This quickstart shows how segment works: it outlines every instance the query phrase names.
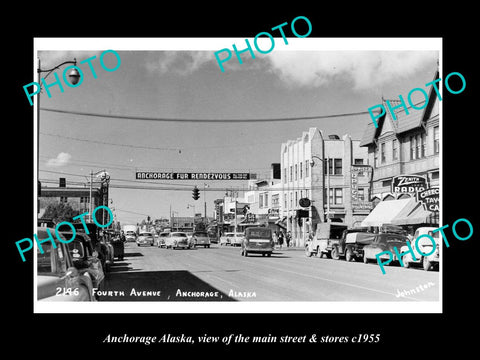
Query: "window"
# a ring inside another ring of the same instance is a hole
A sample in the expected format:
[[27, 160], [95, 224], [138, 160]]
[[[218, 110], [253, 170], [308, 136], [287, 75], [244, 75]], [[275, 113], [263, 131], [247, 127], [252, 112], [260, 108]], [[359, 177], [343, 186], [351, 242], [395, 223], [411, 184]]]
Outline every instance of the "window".
[[439, 152], [439, 126], [435, 126], [433, 130], [434, 130], [434, 154], [438, 154]]
[[278, 194], [274, 194], [273, 196], [272, 194], [272, 200], [271, 198], [272, 202], [272, 208], [276, 208], [279, 207], [280, 203], [279, 202], [279, 196]]
[[292, 210], [293, 206], [293, 192], [291, 192], [290, 195], [290, 207]]
[[288, 206], [288, 204], [287, 193], [284, 193], [284, 206], [286, 210]]
[[392, 144], [392, 160], [398, 160], [398, 141], [397, 139], [393, 139]]
[[299, 165], [299, 170], [300, 170], [299, 174], [299, 178], [302, 179], [303, 173], [303, 167], [301, 162]]
[[60, 203], [66, 203], [68, 202], [68, 198], [63, 196], [61, 196], [60, 199]]
[[305, 163], [305, 177], [308, 177], [309, 175], [309, 167], [310, 165], [308, 160], [306, 160]]
[[287, 181], [287, 168], [284, 168], [283, 171], [283, 182], [286, 183]]
[[290, 181], [293, 181], [293, 167], [291, 164], [290, 169]]
[[378, 166], [378, 147], [379, 146], [375, 147], [374, 154], [374, 167], [377, 168]]
[[410, 136], [410, 160], [415, 160], [416, 158], [415, 156], [416, 140], [415, 136]]
[[[342, 175], [342, 159], [334, 159], [330, 158], [329, 160], [328, 158], [328, 169], [327, 171], [327, 166], [324, 166], [324, 174], [327, 175], [327, 174], [334, 175]], [[327, 159], [325, 159], [323, 164], [327, 164]]]
[[363, 201], [365, 200], [365, 189], [363, 188], [358, 188], [357, 196], [358, 200]]
[[262, 208], [263, 206], [263, 194], [260, 194], [259, 197], [259, 207]]
[[295, 191], [295, 207], [299, 206], [298, 205], [298, 193], [299, 192]]
[[334, 175], [341, 175], [342, 173], [342, 159], [334, 159]]
[[381, 146], [381, 162], [383, 165], [386, 161], [385, 147], [385, 143], [382, 143]]
[[362, 159], [357, 159], [359, 158], [355, 159], [354, 160], [354, 165], [362, 165], [364, 164], [364, 160]]
[[426, 154], [426, 133], [422, 133], [421, 136], [421, 157], [424, 158], [425, 158]]
[[270, 206], [268, 204], [268, 193], [264, 193], [264, 206], [266, 207]]
[[295, 180], [298, 180], [298, 169], [297, 164], [294, 165], [295, 169], [295, 173], [294, 171], [295, 175]]
[[415, 151], [416, 159], [419, 159], [420, 157], [420, 151], [421, 145], [420, 138], [420, 134], [417, 134], [416, 137], [416, 142], [415, 140], [416, 146]]
[[336, 205], [340, 205], [343, 204], [343, 190], [340, 188], [331, 188], [329, 192], [330, 193], [329, 198], [330, 205], [331, 204]]

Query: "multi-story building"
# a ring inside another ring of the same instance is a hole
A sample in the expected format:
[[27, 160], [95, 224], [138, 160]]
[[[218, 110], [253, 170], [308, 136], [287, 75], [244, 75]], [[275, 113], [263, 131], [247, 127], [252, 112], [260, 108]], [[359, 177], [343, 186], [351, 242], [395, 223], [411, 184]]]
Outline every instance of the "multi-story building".
[[320, 222], [333, 221], [342, 222], [349, 226], [355, 226], [368, 215], [370, 209], [369, 204], [370, 168], [367, 149], [361, 148], [359, 140], [352, 140], [349, 135], [344, 135], [342, 139], [336, 135], [325, 137], [322, 131], [316, 128], [311, 128], [295, 140], [289, 140], [281, 145], [281, 214], [286, 224], [287, 231], [290, 231], [295, 245], [303, 246], [308, 231], [315, 231], [316, 225]]
[[[42, 185], [38, 199], [38, 218], [40, 223], [49, 223], [52, 219], [44, 219], [44, 213], [49, 204], [56, 203], [68, 203], [72, 208], [74, 210], [79, 212], [79, 214], [87, 212], [90, 213], [90, 211], [101, 205], [108, 206], [108, 184], [104, 182], [92, 182], [92, 189], [87, 183], [83, 186], [67, 186], [65, 178], [59, 178], [59, 187], [53, 187]], [[100, 209], [96, 214], [98, 222], [102, 223], [100, 219], [104, 219], [104, 209]], [[92, 206], [90, 206], [90, 197], [92, 200]], [[86, 220], [91, 220], [88, 216]], [[107, 217], [105, 223], [109, 220]]]
[[[366, 127], [360, 146], [368, 149], [368, 158], [374, 169], [372, 192], [372, 199], [374, 207], [382, 201], [397, 200], [412, 198], [410, 205], [410, 220], [404, 219], [406, 223], [413, 224], [413, 221], [420, 221], [417, 223], [438, 224], [438, 212], [434, 213], [422, 212], [423, 208], [413, 200], [418, 190], [425, 188], [434, 188], [439, 186], [440, 173], [439, 164], [440, 140], [439, 104], [434, 88], [431, 87], [428, 95], [429, 99], [426, 105], [420, 110], [401, 106], [400, 100], [395, 101], [389, 100], [394, 111], [393, 115], [386, 103], [386, 99], [381, 101], [386, 110], [384, 115], [377, 120], [378, 128], [370, 121]], [[397, 218], [394, 224], [401, 224], [402, 221]], [[438, 78], [440, 73], [436, 72], [434, 79]], [[405, 201], [397, 204], [405, 204], [409, 203]], [[391, 207], [397, 206], [392, 202]], [[415, 215], [417, 220], [412, 219]], [[391, 211], [394, 217], [395, 212]]]

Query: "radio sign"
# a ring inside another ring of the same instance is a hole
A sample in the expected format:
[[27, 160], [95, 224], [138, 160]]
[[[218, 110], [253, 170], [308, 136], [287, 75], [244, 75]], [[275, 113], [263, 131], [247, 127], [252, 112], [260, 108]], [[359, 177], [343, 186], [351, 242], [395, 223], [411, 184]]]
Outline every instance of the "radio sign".
[[426, 210], [433, 212], [438, 211], [439, 211], [439, 188], [430, 188], [432, 189], [428, 189], [421, 191], [417, 192], [417, 200], [423, 204]]
[[392, 193], [414, 193], [425, 190], [428, 188], [427, 180], [426, 177], [418, 175], [402, 175], [393, 177], [392, 182]]

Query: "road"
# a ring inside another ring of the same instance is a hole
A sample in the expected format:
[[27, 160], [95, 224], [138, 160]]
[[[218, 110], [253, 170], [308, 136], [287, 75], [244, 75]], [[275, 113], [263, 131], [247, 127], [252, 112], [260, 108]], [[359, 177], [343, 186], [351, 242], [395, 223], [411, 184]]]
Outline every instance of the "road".
[[[270, 258], [259, 255], [240, 256], [240, 248], [213, 244], [211, 248], [201, 248], [186, 250], [176, 250], [159, 248], [155, 246], [138, 247], [135, 243], [127, 243], [125, 249], [125, 257], [123, 261], [116, 261], [111, 270], [106, 276], [103, 289], [98, 290], [101, 301], [310, 301], [438, 301], [440, 278], [438, 270], [427, 272], [419, 268], [406, 269], [396, 265], [388, 266], [384, 276], [377, 264], [365, 264], [361, 262], [349, 262], [324, 258], [306, 257], [301, 249], [277, 249]], [[401, 291], [409, 291], [409, 295], [399, 296]]]

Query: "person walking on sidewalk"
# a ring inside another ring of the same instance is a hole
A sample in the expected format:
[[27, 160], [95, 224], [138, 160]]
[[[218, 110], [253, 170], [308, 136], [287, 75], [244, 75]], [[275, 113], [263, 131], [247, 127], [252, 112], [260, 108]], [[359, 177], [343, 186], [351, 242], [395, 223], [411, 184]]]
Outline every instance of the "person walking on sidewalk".
[[289, 230], [286, 235], [286, 244], [287, 248], [290, 247], [291, 236], [291, 232]]
[[281, 230], [278, 236], [278, 241], [280, 249], [282, 249], [284, 238], [284, 234], [283, 230]]

